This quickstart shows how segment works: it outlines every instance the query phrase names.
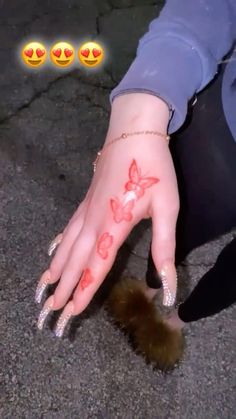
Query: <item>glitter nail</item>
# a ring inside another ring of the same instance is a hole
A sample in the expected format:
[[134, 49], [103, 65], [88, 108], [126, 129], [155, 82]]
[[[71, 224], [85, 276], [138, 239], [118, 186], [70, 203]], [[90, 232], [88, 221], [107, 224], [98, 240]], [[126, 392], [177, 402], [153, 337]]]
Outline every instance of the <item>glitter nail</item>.
[[43, 274], [37, 286], [35, 294], [35, 301], [36, 303], [40, 303], [44, 292], [49, 282], [50, 278], [50, 271], [48, 270], [46, 270]]
[[39, 304], [41, 302], [43, 294], [48, 284], [48, 280], [47, 282], [46, 280], [41, 283], [39, 283], [36, 289], [35, 296], [35, 302]]
[[56, 326], [55, 333], [56, 336], [58, 337], [62, 337], [65, 328], [69, 320], [72, 315], [71, 313], [66, 314], [68, 315], [63, 315], [63, 314], [60, 316]]
[[168, 307], [173, 305], [175, 300], [175, 298], [172, 294], [169, 288], [166, 278], [163, 278], [162, 276], [162, 281], [164, 293], [164, 298], [163, 305]]
[[[37, 327], [41, 330], [42, 330], [44, 323], [46, 319], [46, 318], [52, 309], [53, 303], [53, 296], [51, 296], [46, 302], [43, 308], [40, 313], [38, 318]], [[51, 298], [51, 302], [50, 300]]]
[[[173, 305], [175, 301], [175, 296], [170, 290], [166, 276], [167, 273], [165, 268], [163, 268], [160, 272], [160, 274], [163, 286], [164, 294], [164, 298], [163, 305], [169, 307]], [[177, 281], [177, 276], [176, 279]]]
[[62, 239], [62, 233], [61, 233], [59, 234], [58, 234], [54, 240], [50, 243], [48, 250], [48, 255], [51, 256], [59, 244], [61, 243]]

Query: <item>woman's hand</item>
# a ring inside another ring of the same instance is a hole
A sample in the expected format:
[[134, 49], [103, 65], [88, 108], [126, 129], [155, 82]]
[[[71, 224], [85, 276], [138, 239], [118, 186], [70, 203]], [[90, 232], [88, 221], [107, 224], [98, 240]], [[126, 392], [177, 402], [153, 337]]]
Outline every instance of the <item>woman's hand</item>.
[[[154, 262], [163, 282], [164, 292], [164, 305], [170, 305], [174, 303], [176, 291], [176, 273], [174, 264], [175, 246], [175, 230], [179, 207], [179, 199], [175, 173], [167, 141], [163, 138], [151, 134], [129, 137], [116, 142], [105, 148], [97, 164], [97, 168], [86, 196], [80, 205], [62, 234], [58, 236], [52, 248], [58, 245], [56, 253], [52, 260], [49, 268], [42, 276], [39, 282], [36, 293], [36, 301], [40, 302], [44, 290], [47, 285], [59, 281], [54, 293], [47, 299], [39, 317], [38, 327], [42, 328], [45, 318], [51, 310], [64, 309], [58, 321], [55, 334], [60, 337], [68, 320], [71, 316], [80, 314], [87, 306], [110, 270], [114, 262], [118, 250], [134, 226], [143, 218], [152, 218], [153, 226], [152, 253]], [[155, 96], [144, 93], [131, 93], [116, 98], [113, 103], [109, 127], [106, 138], [105, 146], [113, 139], [120, 136], [122, 132], [130, 132], [146, 130], [154, 130], [166, 134], [169, 116], [169, 111], [167, 105]], [[72, 299], [68, 301], [73, 293]]]

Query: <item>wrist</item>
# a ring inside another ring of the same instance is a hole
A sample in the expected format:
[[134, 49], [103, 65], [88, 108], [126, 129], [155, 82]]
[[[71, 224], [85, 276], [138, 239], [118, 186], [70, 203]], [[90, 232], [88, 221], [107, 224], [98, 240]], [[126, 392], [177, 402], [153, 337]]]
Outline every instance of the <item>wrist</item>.
[[114, 98], [112, 105], [111, 113], [108, 132], [116, 135], [124, 131], [132, 129], [143, 129], [158, 130], [166, 134], [169, 121], [170, 113], [168, 105], [161, 99], [151, 94], [138, 92], [136, 93], [123, 94]]

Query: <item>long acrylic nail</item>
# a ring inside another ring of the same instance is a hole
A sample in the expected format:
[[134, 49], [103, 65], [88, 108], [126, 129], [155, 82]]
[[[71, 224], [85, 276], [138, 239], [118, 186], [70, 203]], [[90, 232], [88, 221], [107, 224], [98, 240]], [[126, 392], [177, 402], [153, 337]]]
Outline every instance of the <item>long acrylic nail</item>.
[[63, 334], [66, 326], [69, 320], [73, 315], [74, 307], [73, 303], [72, 301], [68, 303], [58, 320], [57, 323], [55, 330], [55, 335], [58, 337], [62, 337]]
[[45, 271], [40, 280], [37, 286], [35, 294], [35, 301], [36, 303], [40, 303], [42, 299], [43, 294], [49, 282], [50, 278], [50, 271], [48, 270], [46, 271]]
[[42, 310], [41, 311], [38, 318], [37, 327], [41, 330], [42, 330], [45, 320], [48, 315], [52, 310], [54, 299], [53, 295], [52, 297], [51, 295], [45, 303]]
[[59, 244], [61, 243], [63, 235], [62, 234], [61, 232], [60, 234], [58, 234], [55, 238], [50, 244], [48, 248], [48, 255], [51, 256], [56, 249]]
[[171, 263], [165, 264], [159, 272], [162, 281], [164, 294], [163, 305], [169, 307], [173, 305], [175, 301], [176, 296], [176, 285], [174, 285], [175, 289], [175, 292], [171, 291], [170, 286], [169, 288], [169, 283], [173, 283], [177, 281], [177, 277], [175, 268], [172, 262]]

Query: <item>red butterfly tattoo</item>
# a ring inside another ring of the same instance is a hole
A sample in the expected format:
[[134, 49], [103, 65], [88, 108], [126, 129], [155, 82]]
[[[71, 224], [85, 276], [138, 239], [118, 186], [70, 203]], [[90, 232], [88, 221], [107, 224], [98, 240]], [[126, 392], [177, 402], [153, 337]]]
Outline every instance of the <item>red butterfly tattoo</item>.
[[86, 268], [83, 273], [82, 277], [79, 283], [80, 287], [82, 291], [86, 288], [92, 283], [94, 279], [91, 273], [91, 270], [88, 268]]
[[110, 248], [113, 242], [113, 236], [111, 235], [107, 232], [106, 232], [102, 234], [102, 236], [98, 239], [97, 246], [97, 250], [99, 255], [104, 259], [105, 259], [108, 257], [108, 253], [107, 249]]
[[143, 196], [146, 189], [150, 187], [154, 184], [160, 181], [159, 180], [158, 178], [150, 177], [142, 177], [140, 169], [139, 169], [135, 160], [134, 158], [129, 169], [129, 179], [130, 179], [125, 185], [125, 190], [128, 191], [134, 191], [137, 197], [137, 199]]
[[114, 198], [116, 199], [111, 199], [110, 202], [111, 208], [114, 215], [114, 221], [118, 223], [120, 223], [122, 220], [127, 221], [131, 221], [133, 217], [131, 210], [133, 209], [135, 200], [131, 200], [126, 203], [127, 204], [122, 204], [118, 198]]

